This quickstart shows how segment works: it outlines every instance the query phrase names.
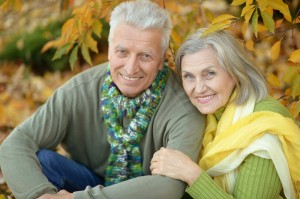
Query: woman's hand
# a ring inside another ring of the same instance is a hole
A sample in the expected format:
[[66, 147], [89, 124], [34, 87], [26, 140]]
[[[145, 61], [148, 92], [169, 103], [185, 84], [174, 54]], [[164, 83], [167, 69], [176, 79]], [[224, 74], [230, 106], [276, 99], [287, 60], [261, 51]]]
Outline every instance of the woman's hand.
[[189, 185], [193, 184], [199, 176], [201, 174], [201, 170], [199, 166], [194, 162], [186, 155], [180, 151], [172, 149], [162, 148], [160, 150], [155, 153], [151, 161], [151, 164], [150, 169], [152, 173], [152, 175], [162, 175], [181, 180], [185, 182]]
[[59, 191], [58, 193], [54, 194], [45, 194], [39, 197], [38, 199], [72, 199], [74, 198], [72, 193], [70, 193], [64, 190]]

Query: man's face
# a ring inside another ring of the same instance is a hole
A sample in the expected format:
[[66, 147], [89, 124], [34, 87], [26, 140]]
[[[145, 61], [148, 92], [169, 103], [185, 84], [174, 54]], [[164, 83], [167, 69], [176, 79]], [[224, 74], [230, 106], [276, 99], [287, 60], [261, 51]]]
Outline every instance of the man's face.
[[136, 97], [149, 87], [156, 78], [158, 71], [162, 69], [164, 61], [164, 54], [162, 50], [161, 39], [162, 41], [162, 35], [160, 30], [153, 29], [143, 30], [124, 24], [120, 24], [115, 29], [110, 43], [109, 44], [109, 50], [108, 57], [110, 64], [110, 70], [113, 80], [123, 95], [132, 98]]

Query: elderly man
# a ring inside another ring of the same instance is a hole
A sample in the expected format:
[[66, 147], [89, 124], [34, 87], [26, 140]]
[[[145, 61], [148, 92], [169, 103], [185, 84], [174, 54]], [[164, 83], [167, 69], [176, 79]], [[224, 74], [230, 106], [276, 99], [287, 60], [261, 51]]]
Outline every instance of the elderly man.
[[[146, 0], [138, 0], [119, 4], [112, 13], [110, 21], [110, 26], [108, 62], [92, 68], [74, 77], [58, 89], [49, 99], [34, 115], [14, 129], [1, 146], [0, 153], [1, 169], [8, 184], [16, 198], [121, 198], [125, 199], [140, 198], [169, 198], [174, 199], [179, 198], [183, 195], [186, 184], [180, 181], [158, 175], [152, 176], [150, 170], [150, 162], [154, 152], [164, 147], [180, 150], [196, 161], [199, 152], [204, 126], [204, 117], [190, 103], [175, 75], [164, 63], [171, 30], [171, 21], [166, 11], [156, 4]], [[60, 143], [70, 155], [70, 159], [60, 155], [53, 151]]]

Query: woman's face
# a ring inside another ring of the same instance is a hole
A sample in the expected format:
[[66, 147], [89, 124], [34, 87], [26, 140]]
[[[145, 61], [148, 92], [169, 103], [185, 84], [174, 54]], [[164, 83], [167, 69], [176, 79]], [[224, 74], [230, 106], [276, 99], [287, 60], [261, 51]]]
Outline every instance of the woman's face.
[[183, 56], [181, 65], [182, 73], [181, 73], [183, 84], [184, 89], [193, 105], [203, 114], [208, 114], [213, 113], [217, 110], [225, 105], [228, 101], [235, 86], [235, 82], [228, 72], [222, 67], [218, 60], [217, 56], [215, 52], [212, 48], [207, 48], [209, 49], [202, 50], [193, 54], [188, 54]]

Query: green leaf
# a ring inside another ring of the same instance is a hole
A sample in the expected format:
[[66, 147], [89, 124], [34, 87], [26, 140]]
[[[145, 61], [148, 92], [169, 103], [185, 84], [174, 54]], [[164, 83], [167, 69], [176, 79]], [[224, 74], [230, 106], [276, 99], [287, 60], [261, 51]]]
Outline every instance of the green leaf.
[[91, 33], [89, 34], [87, 33], [86, 37], [84, 42], [87, 47], [88, 48], [89, 48], [96, 53], [98, 53], [97, 42], [98, 41], [95, 41], [92, 37]]
[[256, 10], [253, 15], [252, 18], [252, 28], [253, 32], [257, 38], [257, 32], [258, 18], [258, 11]]
[[67, 53], [68, 49], [72, 47], [73, 44], [69, 42], [70, 43], [68, 43], [57, 49], [52, 59], [53, 60], [60, 59], [62, 56], [63, 55]]
[[273, 19], [268, 13], [262, 11], [260, 12], [263, 20], [264, 24], [270, 32], [274, 34], [275, 23]]
[[102, 24], [99, 20], [95, 20], [93, 24], [92, 29], [93, 33], [98, 36], [99, 39], [101, 36], [102, 28]]
[[271, 47], [271, 60], [274, 61], [277, 59], [280, 53], [281, 41], [282, 40], [278, 41]]
[[78, 56], [78, 45], [76, 45], [71, 52], [69, 60], [69, 64], [70, 64], [72, 71], [74, 69], [74, 65], [76, 61], [78, 58], [77, 54]]
[[85, 61], [90, 65], [92, 65], [91, 57], [90, 56], [87, 46], [83, 43], [81, 47], [81, 52]]

